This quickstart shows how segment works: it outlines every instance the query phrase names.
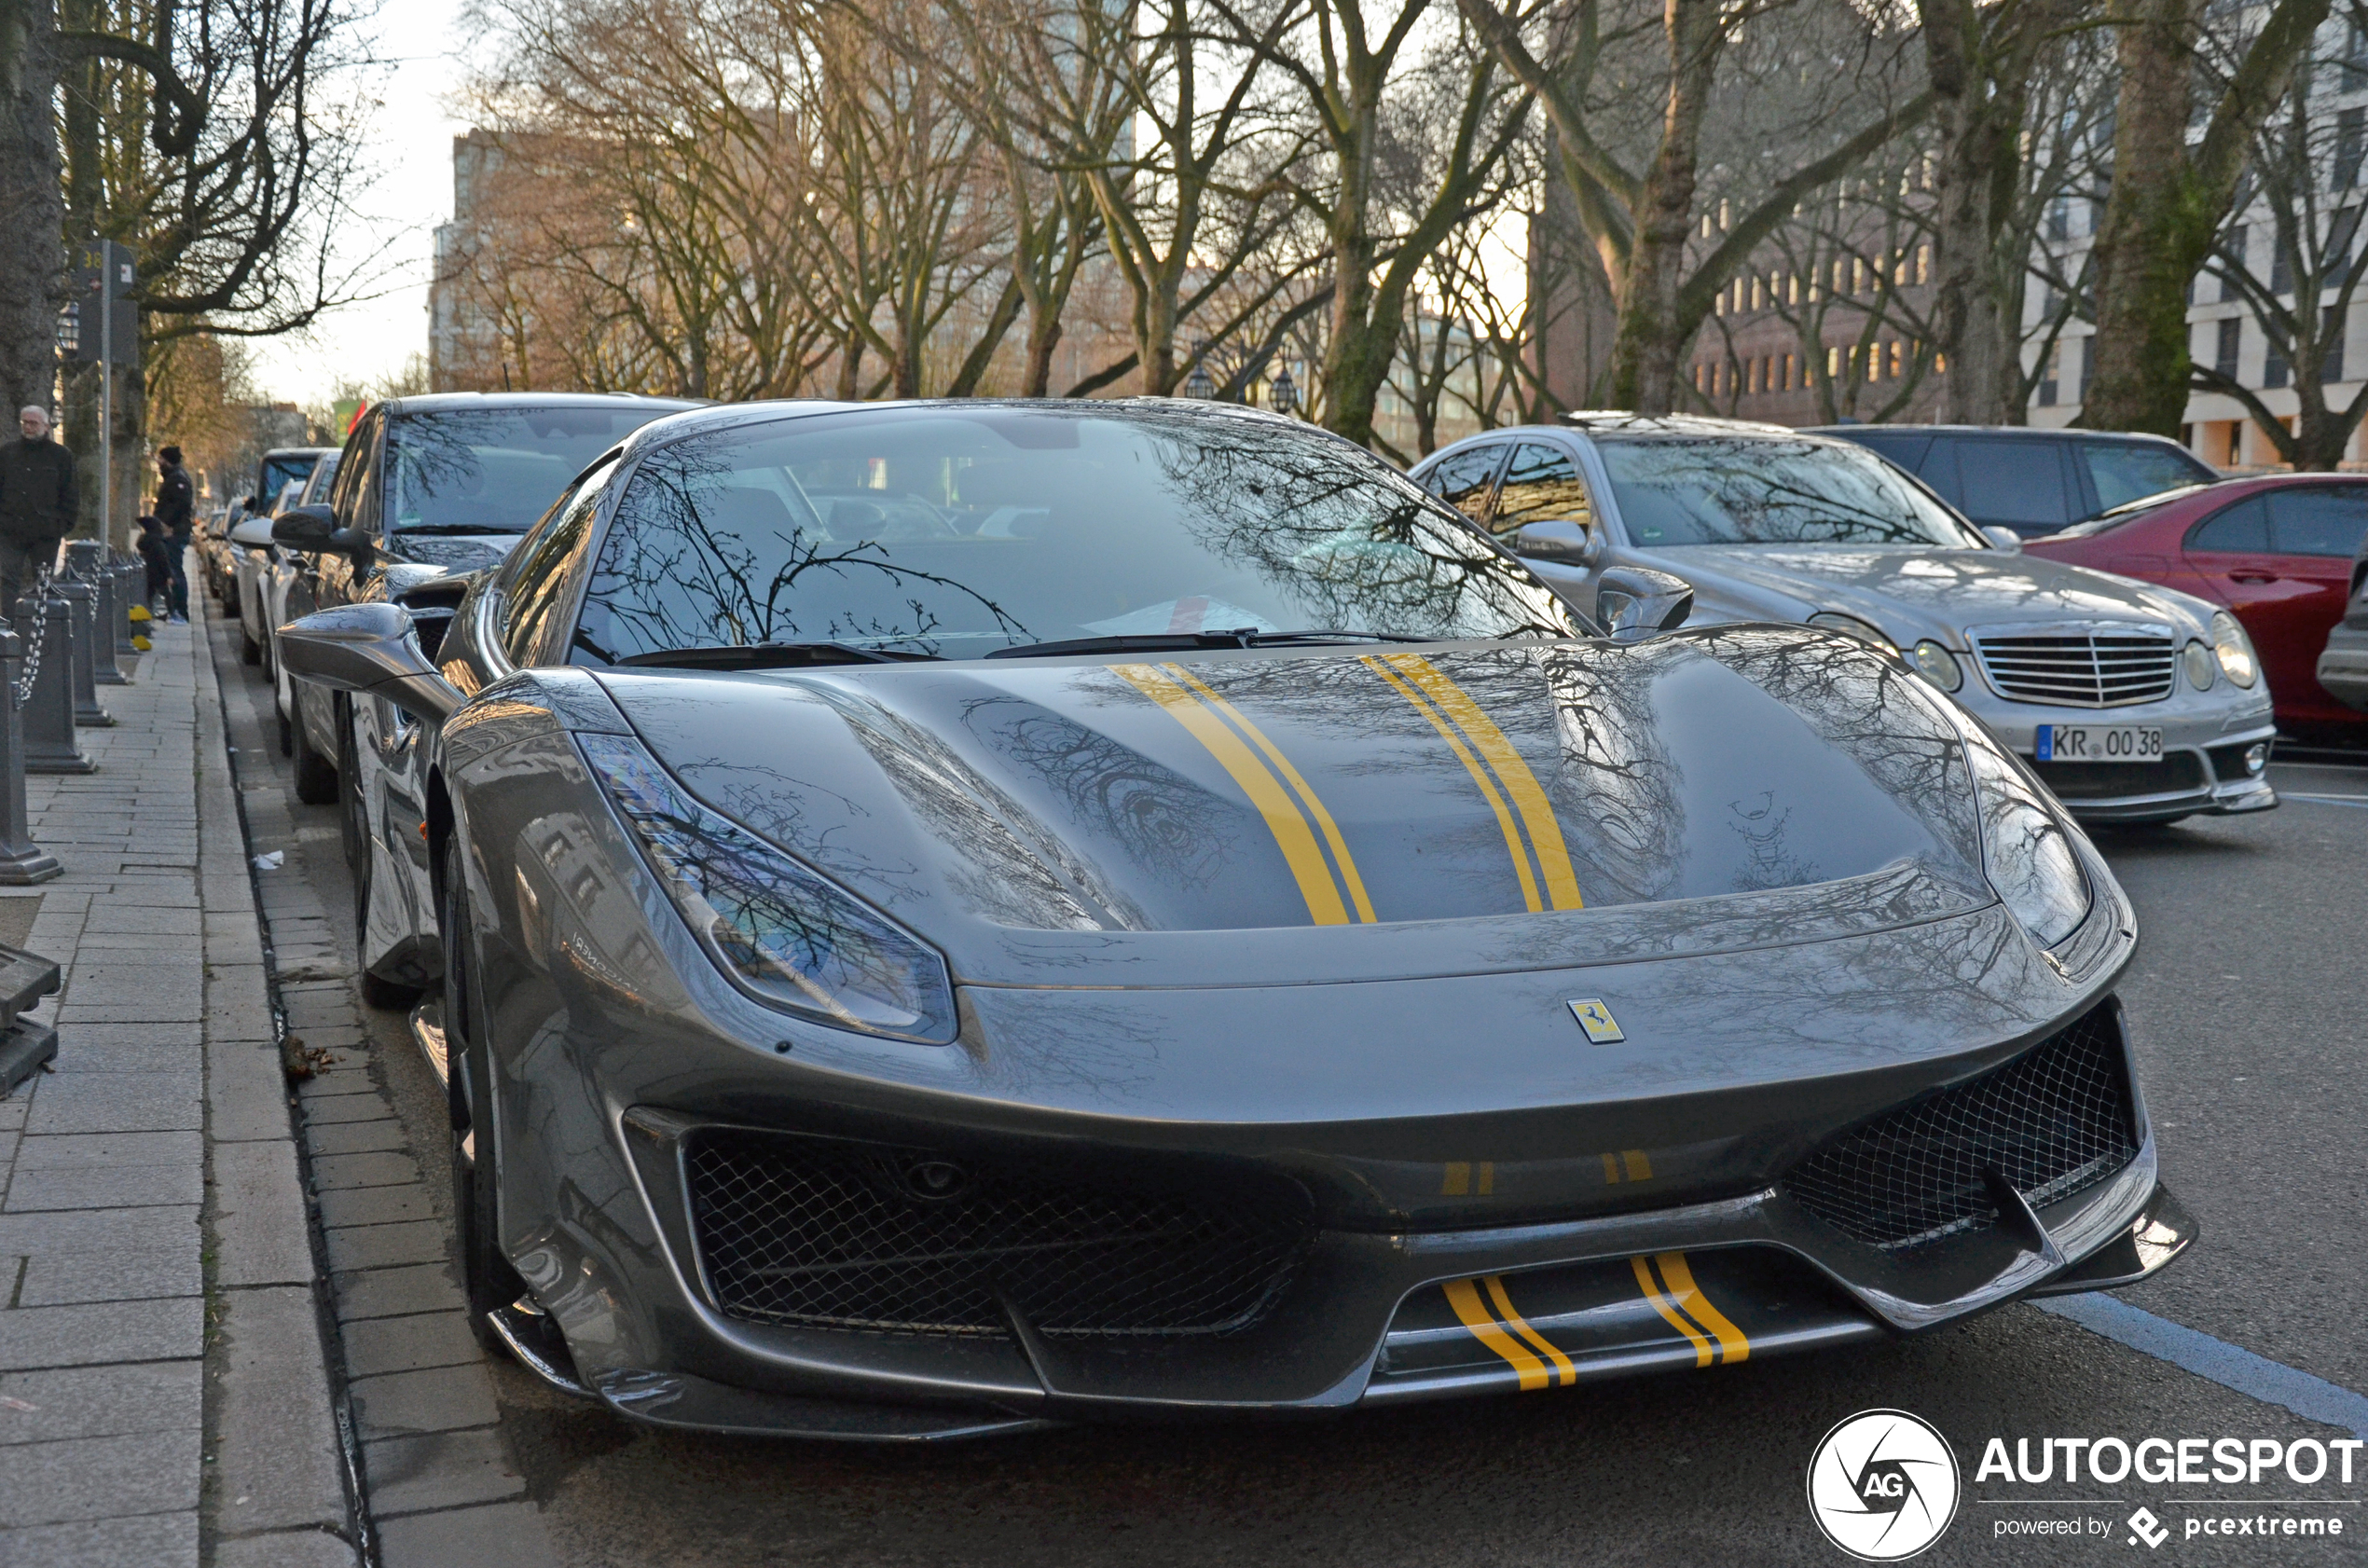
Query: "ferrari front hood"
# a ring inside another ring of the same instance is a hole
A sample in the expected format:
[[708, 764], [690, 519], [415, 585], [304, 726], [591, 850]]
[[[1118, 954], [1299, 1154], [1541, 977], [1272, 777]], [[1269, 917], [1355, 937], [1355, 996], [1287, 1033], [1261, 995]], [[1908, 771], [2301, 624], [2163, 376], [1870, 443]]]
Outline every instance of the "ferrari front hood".
[[968, 662], [730, 675], [604, 671], [599, 679], [645, 743], [691, 791], [939, 943], [966, 983], [1059, 985], [1260, 983], [1517, 970], [1801, 941], [1941, 915], [1987, 903], [1967, 776], [1950, 722], [1898, 667], [1846, 640], [1784, 628], [1732, 626], [1623, 646], [1604, 642], [1350, 647], [1088, 662]]

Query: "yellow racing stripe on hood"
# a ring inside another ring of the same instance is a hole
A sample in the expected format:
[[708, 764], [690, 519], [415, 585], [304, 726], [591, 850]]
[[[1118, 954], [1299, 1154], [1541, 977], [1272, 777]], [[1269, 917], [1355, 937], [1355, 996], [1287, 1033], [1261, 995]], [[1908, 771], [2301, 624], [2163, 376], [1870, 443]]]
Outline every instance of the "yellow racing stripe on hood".
[[1150, 665], [1109, 666], [1171, 716], [1221, 764], [1261, 815], [1300, 888], [1313, 922], [1319, 925], [1349, 924], [1350, 917], [1315, 834], [1283, 786], [1222, 719], [1186, 689]]
[[1581, 909], [1583, 902], [1569, 855], [1550, 803], [1519, 751], [1470, 695], [1422, 655], [1410, 654], [1384, 655], [1385, 661], [1413, 682], [1463, 731], [1488, 763], [1517, 807], [1542, 873], [1551, 907], [1557, 910]]
[[1496, 818], [1514, 867], [1528, 912], [1540, 912], [1544, 908], [1530, 861], [1509, 808], [1484, 768], [1445, 718], [1404, 679], [1378, 659], [1369, 657], [1362, 660], [1425, 718], [1466, 768]]
[[1375, 923], [1377, 918], [1349, 849], [1328, 808], [1288, 759], [1244, 713], [1182, 667], [1171, 664], [1162, 667], [1226, 718], [1260, 750], [1295, 792], [1323, 835], [1361, 923]]

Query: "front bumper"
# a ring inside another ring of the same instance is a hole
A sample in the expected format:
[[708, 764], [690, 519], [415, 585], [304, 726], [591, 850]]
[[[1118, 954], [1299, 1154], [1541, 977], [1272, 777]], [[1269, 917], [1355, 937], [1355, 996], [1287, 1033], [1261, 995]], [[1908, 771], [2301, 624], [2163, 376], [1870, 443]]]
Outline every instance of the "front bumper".
[[[2075, 818], [2088, 824], [2147, 823], [2200, 814], [2235, 815], [2275, 808], [2279, 800], [2265, 775], [2248, 769], [2244, 757], [2253, 744], [2274, 742], [2276, 731], [2265, 686], [2232, 701], [2220, 690], [2208, 694], [2184, 694], [2161, 703], [2101, 708], [2062, 708], [2004, 700], [1982, 685], [1976, 673], [1956, 695], [2004, 747], [2017, 753], [2057, 794]], [[2041, 724], [2159, 728], [2163, 733], [2164, 754], [2160, 762], [2053, 764], [2037, 762], [2037, 731]]]

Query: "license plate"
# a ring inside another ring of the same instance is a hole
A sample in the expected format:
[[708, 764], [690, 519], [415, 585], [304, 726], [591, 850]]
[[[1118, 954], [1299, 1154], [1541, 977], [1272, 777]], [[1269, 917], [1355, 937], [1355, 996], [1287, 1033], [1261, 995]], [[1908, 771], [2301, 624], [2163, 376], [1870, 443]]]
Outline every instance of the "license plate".
[[2149, 727], [2040, 724], [2036, 736], [2036, 760], [2044, 762], [2159, 763], [2163, 757], [2162, 730]]

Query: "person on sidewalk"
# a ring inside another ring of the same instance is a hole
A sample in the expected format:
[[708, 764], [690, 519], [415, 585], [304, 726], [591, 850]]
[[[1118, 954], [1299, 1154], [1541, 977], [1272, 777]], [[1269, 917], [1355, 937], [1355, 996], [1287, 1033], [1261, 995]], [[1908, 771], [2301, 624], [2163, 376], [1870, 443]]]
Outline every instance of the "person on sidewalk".
[[0, 445], [0, 618], [13, 616], [20, 596], [33, 589], [40, 567], [54, 564], [59, 543], [75, 527], [78, 505], [77, 466], [71, 453], [51, 439], [48, 411], [39, 406], [27, 406], [20, 410], [21, 440]]
[[170, 622], [176, 625], [187, 623], [188, 602], [185, 557], [194, 539], [194, 499], [192, 483], [183, 464], [183, 455], [178, 446], [167, 445], [158, 450], [159, 481], [153, 512], [167, 534], [165, 552], [171, 585]]
[[137, 520], [140, 530], [134, 546], [145, 564], [145, 588], [144, 601], [151, 615], [157, 614], [159, 602], [169, 595], [172, 578], [167, 559], [169, 538], [159, 519], [152, 515], [144, 515]]

